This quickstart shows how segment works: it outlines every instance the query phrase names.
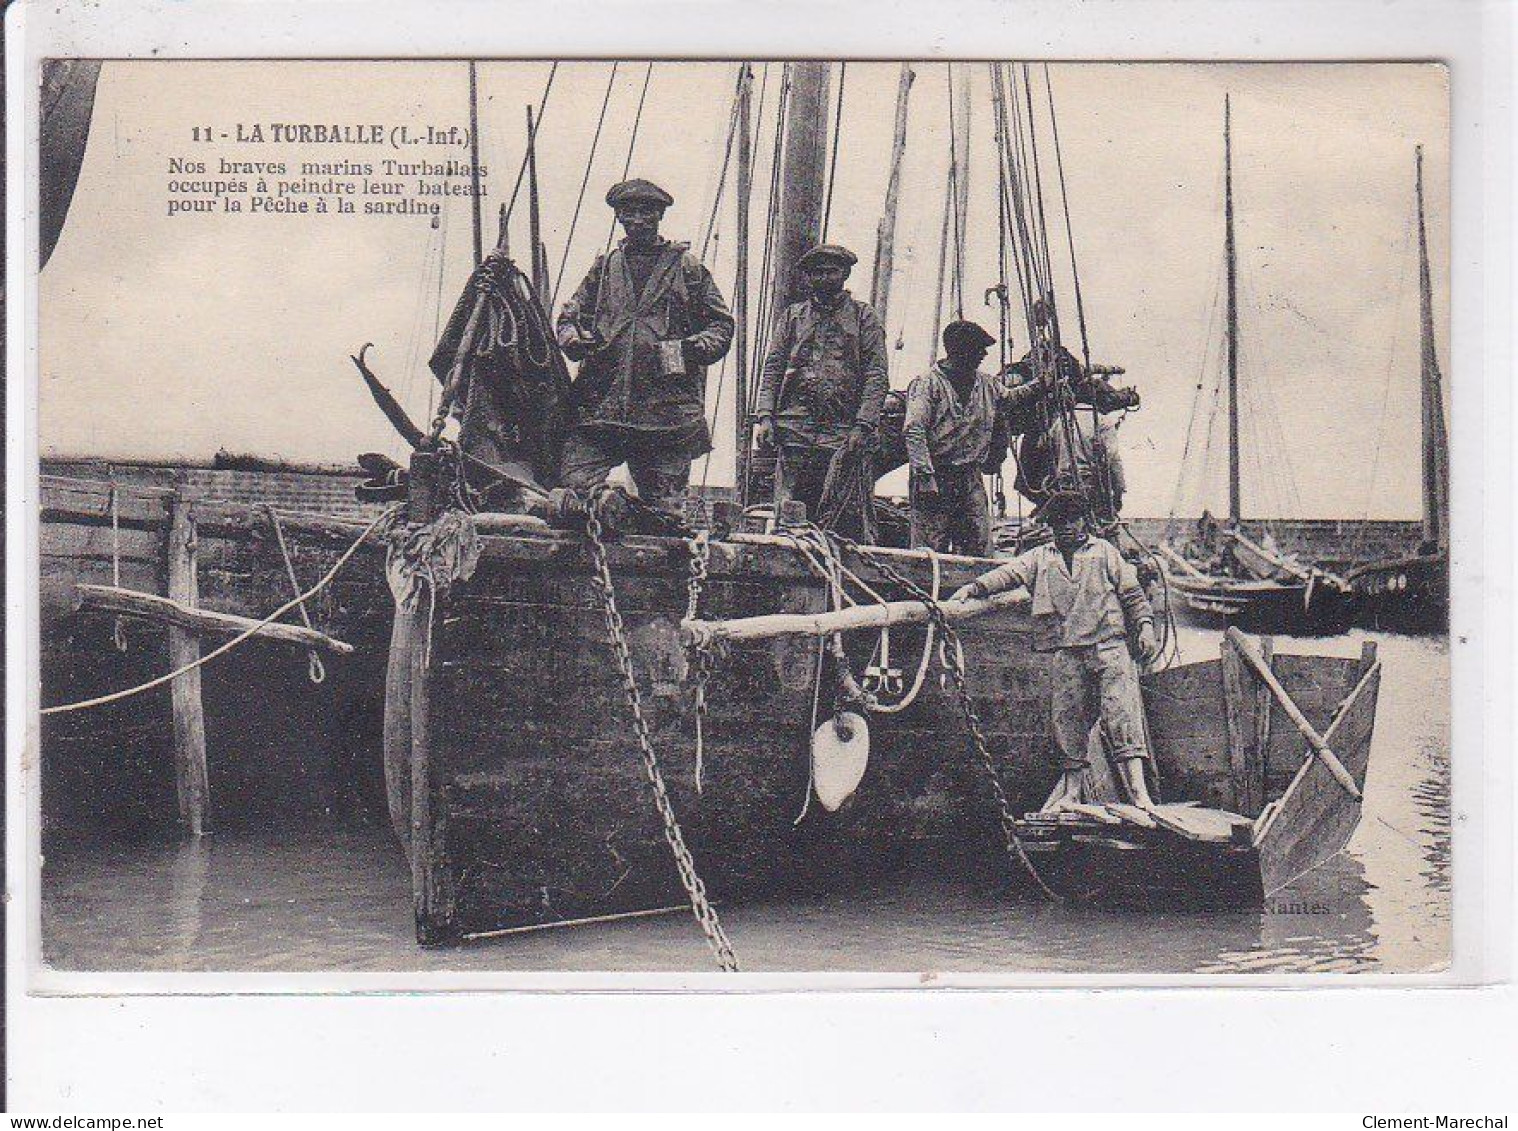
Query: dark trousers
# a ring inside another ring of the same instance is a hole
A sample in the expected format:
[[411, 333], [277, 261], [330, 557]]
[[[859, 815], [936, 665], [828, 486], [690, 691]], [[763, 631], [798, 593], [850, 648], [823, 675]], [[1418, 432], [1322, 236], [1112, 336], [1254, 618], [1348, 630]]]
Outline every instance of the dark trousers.
[[935, 494], [925, 495], [918, 490], [918, 477], [913, 473], [910, 486], [912, 546], [929, 548], [942, 553], [957, 553], [970, 556], [988, 556], [991, 549], [990, 509], [979, 468], [974, 466], [939, 468], [934, 477], [938, 489]]
[[640, 500], [676, 515], [683, 513], [690, 472], [691, 457], [685, 444], [679, 439], [658, 432], [629, 429], [608, 429], [593, 427], [577, 427], [571, 431], [565, 442], [561, 462], [561, 486], [584, 490], [604, 482], [612, 470], [626, 462]]
[[867, 451], [851, 457], [840, 448], [822, 446], [782, 444], [778, 449], [775, 479], [775, 503], [777, 515], [783, 502], [795, 500], [805, 503], [808, 521], [863, 544], [874, 544], [872, 459]]

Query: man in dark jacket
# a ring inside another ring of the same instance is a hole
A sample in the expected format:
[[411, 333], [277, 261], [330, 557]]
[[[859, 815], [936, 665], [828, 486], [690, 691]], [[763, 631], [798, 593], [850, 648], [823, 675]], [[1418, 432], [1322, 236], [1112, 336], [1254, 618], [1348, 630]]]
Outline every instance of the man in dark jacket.
[[872, 452], [877, 442], [881, 407], [889, 387], [884, 328], [870, 305], [853, 298], [843, 286], [858, 257], [842, 246], [822, 245], [809, 250], [797, 263], [807, 282], [809, 297], [788, 307], [777, 323], [762, 371], [756, 415], [756, 440], [761, 448], [777, 448], [776, 505], [795, 498], [805, 503], [810, 520], [866, 542], [874, 541]]
[[663, 213], [674, 201], [668, 192], [647, 181], [635, 179], [614, 185], [606, 197], [626, 235], [609, 254], [598, 257], [583, 282], [561, 310], [556, 325], [557, 340], [568, 360], [581, 363], [572, 394], [576, 420], [564, 446], [560, 482], [567, 487], [584, 489], [603, 482], [614, 468], [626, 462], [641, 499], [677, 514], [682, 508], [692, 460], [712, 449], [704, 408], [706, 371], [729, 351], [735, 323], [709, 271], [689, 252], [688, 245], [663, 239], [658, 232]]

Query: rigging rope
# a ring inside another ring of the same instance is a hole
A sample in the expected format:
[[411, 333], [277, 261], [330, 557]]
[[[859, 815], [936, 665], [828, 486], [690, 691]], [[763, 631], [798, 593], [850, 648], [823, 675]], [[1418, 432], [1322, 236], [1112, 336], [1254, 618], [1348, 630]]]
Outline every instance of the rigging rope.
[[[299, 597], [301, 590], [292, 559], [277, 513], [271, 504], [266, 503], [261, 507], [267, 514], [276, 537], [286, 571], [294, 593]], [[325, 681], [326, 673], [321, 657], [314, 647], [308, 650], [308, 678], [312, 684], [319, 685]], [[307, 630], [315, 631], [307, 608], [303, 600], [296, 606]]]
[[834, 122], [831, 152], [820, 232], [821, 236], [819, 243], [826, 243], [829, 229], [829, 223], [841, 134], [843, 101], [847, 66], [847, 61], [842, 61], [839, 66], [839, 82], [834, 114]]
[[546, 109], [556, 75], [558, 62], [553, 62], [538, 104], [537, 111], [532, 129], [529, 134], [525, 150], [510, 199], [503, 218], [503, 227], [510, 219], [522, 185], [530, 160], [535, 149], [536, 137], [541, 128], [543, 116]]
[[556, 275], [548, 309], [550, 314], [556, 307], [563, 279], [597, 152], [620, 63], [613, 61], [611, 70], [586, 161], [560, 263]]
[[1083, 296], [1078, 268], [1060, 140], [1049, 68], [1046, 62], [1043, 69], [1047, 93], [1052, 137], [1069, 251], [1075, 301], [1084, 362], [1088, 373], [1091, 365], [1091, 359]]
[[162, 685], [233, 650], [292, 609], [317, 595], [328, 586], [370, 535], [404, 511], [404, 504], [395, 504], [375, 518], [314, 586], [282, 605], [269, 615], [212, 651], [163, 675], [135, 687], [77, 702], [42, 708], [39, 714], [52, 715], [91, 708], [122, 700]]

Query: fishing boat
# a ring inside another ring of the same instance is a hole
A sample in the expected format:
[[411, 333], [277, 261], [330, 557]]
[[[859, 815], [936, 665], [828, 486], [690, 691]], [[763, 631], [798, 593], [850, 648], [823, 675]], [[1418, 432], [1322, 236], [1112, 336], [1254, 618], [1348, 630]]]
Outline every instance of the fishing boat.
[[[1231, 101], [1225, 97], [1224, 122], [1225, 318], [1229, 507], [1226, 522], [1219, 523], [1205, 512], [1192, 537], [1181, 544], [1169, 537], [1158, 549], [1166, 565], [1169, 589], [1179, 598], [1177, 605], [1203, 626], [1237, 626], [1247, 631], [1310, 635], [1336, 635], [1353, 624], [1356, 603], [1353, 585], [1344, 576], [1271, 546], [1268, 529], [1258, 539], [1246, 532], [1243, 515], [1241, 471], [1238, 292], [1232, 168]], [[1183, 459], [1181, 479], [1189, 472]], [[1204, 393], [1198, 384], [1198, 403]]]
[[[523, 928], [690, 907], [724, 970], [739, 966], [719, 909], [745, 900], [841, 890], [929, 855], [950, 874], [990, 876], [1034, 895], [1249, 905], [1337, 853], [1354, 830], [1369, 756], [1380, 673], [1372, 648], [1357, 659], [1273, 654], [1269, 645], [1231, 636], [1220, 658], [1146, 675], [1144, 689], [1162, 806], [1151, 827], [1112, 800], [1053, 821], [1034, 816], [1057, 774], [1047, 731], [1048, 677], [1017, 595], [974, 603], [945, 599], [994, 561], [832, 540], [782, 514], [760, 522], [741, 502], [704, 506], [682, 528], [648, 527], [636, 504], [614, 489], [579, 498], [540, 483], [527, 457], [507, 468], [411, 426], [408, 474], [376, 473], [365, 506], [340, 515], [186, 498], [173, 483], [155, 493], [55, 480], [44, 515], [44, 766], [91, 744], [163, 768], [170, 747], [180, 822], [194, 836], [210, 828], [209, 774], [290, 749], [341, 747], [347, 763], [377, 776], [410, 871], [417, 938], [424, 945], [457, 943]], [[830, 66], [787, 63], [773, 216], [771, 294], [788, 295], [799, 252], [820, 239]], [[503, 301], [540, 329], [548, 319], [539, 287], [513, 266]], [[512, 490], [510, 507], [469, 509], [478, 464]], [[1002, 168], [1027, 143], [998, 106]], [[741, 65], [734, 114], [746, 138], [753, 72]], [[846, 782], [817, 752], [828, 741], [848, 752]], [[461, 303], [459, 358], [482, 313]], [[1023, 180], [1001, 192], [1003, 213], [1035, 190]], [[749, 398], [738, 396], [736, 435], [749, 436]], [[993, 63], [999, 101], [1015, 68]], [[739, 369], [746, 367], [747, 318], [738, 319]], [[740, 142], [738, 199], [751, 188]], [[746, 310], [747, 273], [739, 273], [736, 310]], [[121, 623], [132, 647], [111, 647]]]
[[1442, 377], [1437, 354], [1424, 203], [1422, 148], [1416, 148], [1416, 196], [1420, 298], [1420, 340], [1422, 539], [1416, 554], [1379, 558], [1354, 564], [1346, 574], [1360, 599], [1362, 620], [1371, 627], [1419, 631], [1446, 631], [1448, 626], [1449, 582], [1449, 530], [1448, 447], [1443, 404]]

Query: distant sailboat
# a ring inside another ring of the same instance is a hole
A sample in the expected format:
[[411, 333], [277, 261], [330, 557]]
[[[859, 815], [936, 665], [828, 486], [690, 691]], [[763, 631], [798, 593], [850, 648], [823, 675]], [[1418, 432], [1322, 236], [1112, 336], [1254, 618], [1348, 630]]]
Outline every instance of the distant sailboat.
[[1424, 204], [1422, 149], [1418, 146], [1416, 160], [1416, 196], [1418, 217], [1421, 355], [1422, 540], [1415, 555], [1377, 559], [1354, 566], [1348, 576], [1362, 602], [1362, 616], [1370, 626], [1419, 630], [1445, 630], [1448, 624], [1449, 546], [1448, 447], [1443, 407], [1442, 378], [1437, 356]]
[[1194, 538], [1179, 548], [1168, 541], [1160, 546], [1170, 588], [1179, 596], [1178, 604], [1205, 623], [1235, 626], [1251, 631], [1322, 635], [1343, 632], [1353, 620], [1354, 600], [1348, 580], [1326, 570], [1306, 564], [1270, 545], [1268, 538], [1256, 540], [1242, 531], [1238, 350], [1237, 271], [1232, 181], [1231, 106], [1225, 97], [1224, 149], [1225, 153], [1226, 360], [1228, 400], [1229, 512], [1226, 524], [1204, 516]]

